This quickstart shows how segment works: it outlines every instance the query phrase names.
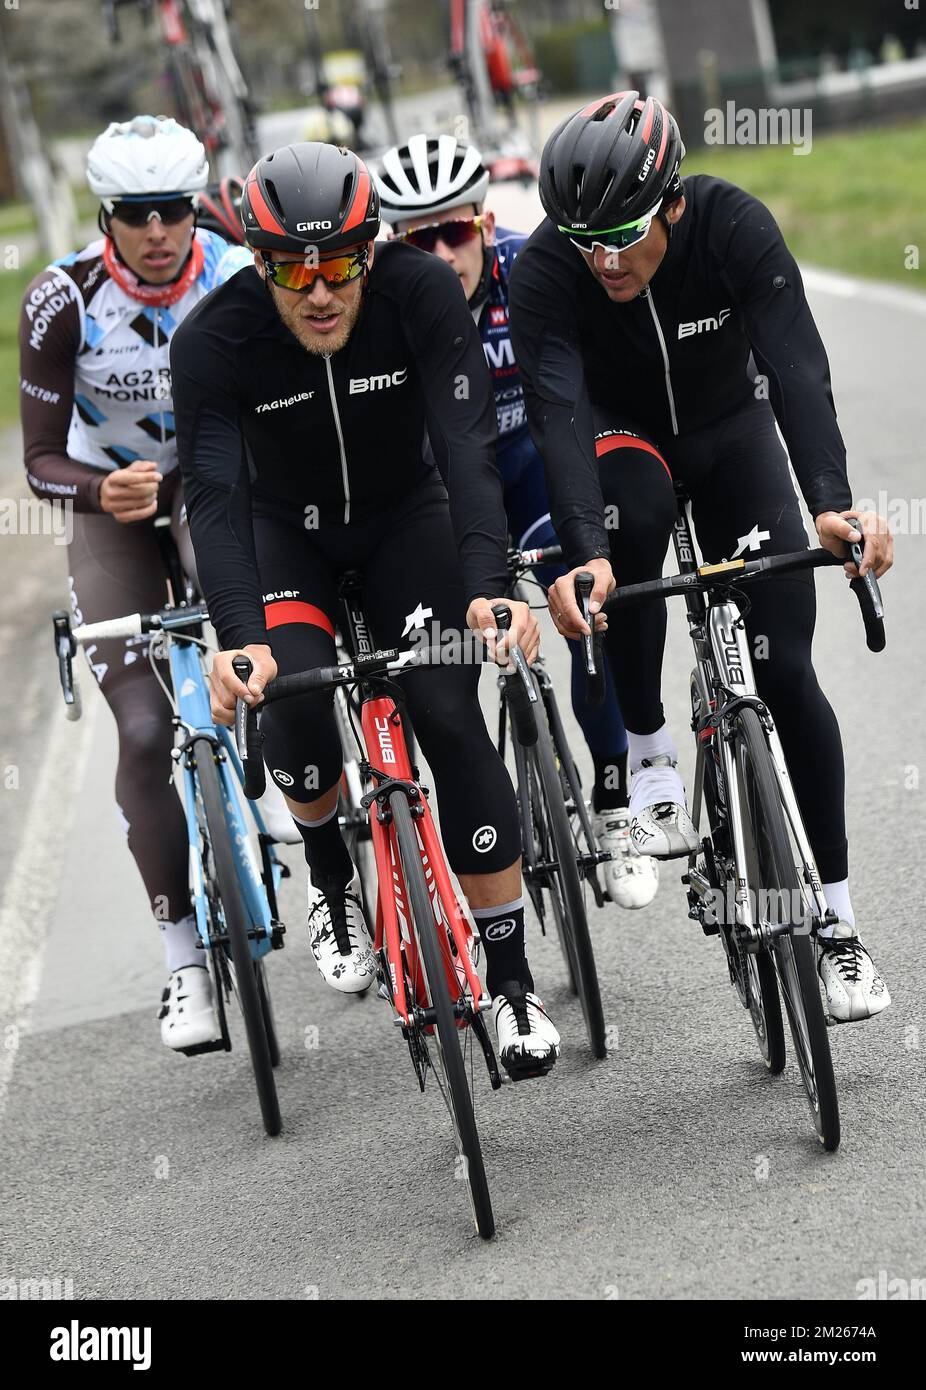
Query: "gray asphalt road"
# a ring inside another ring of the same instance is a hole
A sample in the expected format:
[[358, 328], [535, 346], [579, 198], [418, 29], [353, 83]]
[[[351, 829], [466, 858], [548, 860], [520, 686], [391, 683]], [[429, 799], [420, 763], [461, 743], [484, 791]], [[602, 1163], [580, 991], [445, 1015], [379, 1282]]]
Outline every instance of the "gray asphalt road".
[[[547, 1080], [480, 1094], [479, 1118], [500, 1234], [490, 1247], [472, 1236], [439, 1102], [419, 1095], [403, 1048], [378, 1000], [346, 1001], [326, 991], [310, 961], [301, 926], [304, 885], [296, 851], [282, 904], [290, 935], [269, 970], [284, 1051], [278, 1079], [286, 1130], [274, 1141], [261, 1133], [243, 1039], [230, 1056], [174, 1057], [159, 1045], [155, 1015], [162, 978], [158, 944], [116, 822], [111, 792], [115, 746], [111, 722], [85, 677], [86, 720], [66, 726], [58, 708], [47, 614], [65, 595], [65, 553], [44, 536], [0, 537], [1, 649], [7, 681], [0, 763], [3, 896], [0, 908], [2, 1171], [0, 1278], [71, 1278], [75, 1297], [366, 1297], [371, 1295], [608, 1298], [856, 1297], [861, 1278], [924, 1276], [924, 981], [919, 950], [924, 862], [923, 591], [926, 578], [921, 512], [908, 505], [922, 491], [920, 366], [926, 347], [923, 304], [811, 275], [812, 299], [829, 350], [857, 496], [887, 494], [901, 523], [895, 571], [885, 584], [890, 644], [880, 658], [866, 652], [858, 612], [837, 570], [819, 577], [818, 671], [842, 722], [849, 773], [849, 817], [856, 912], [896, 1002], [879, 1021], [831, 1033], [843, 1116], [844, 1144], [834, 1157], [818, 1150], [793, 1064], [777, 1082], [763, 1075], [747, 1019], [726, 982], [721, 948], [687, 920], [677, 870], [666, 865], [656, 904], [634, 915], [609, 907], [594, 917], [594, 940], [614, 1047], [606, 1062], [587, 1057], [578, 1005], [567, 996], [559, 950], [528, 927], [534, 974], [565, 1039], [562, 1060]], [[689, 656], [681, 610], [672, 610], [665, 682], [669, 720], [684, 740]], [[15, 440], [7, 440], [0, 476], [5, 497], [22, 495]], [[548, 633], [546, 657], [565, 693], [565, 648]], [[531, 208], [512, 193], [504, 217], [527, 226]]]

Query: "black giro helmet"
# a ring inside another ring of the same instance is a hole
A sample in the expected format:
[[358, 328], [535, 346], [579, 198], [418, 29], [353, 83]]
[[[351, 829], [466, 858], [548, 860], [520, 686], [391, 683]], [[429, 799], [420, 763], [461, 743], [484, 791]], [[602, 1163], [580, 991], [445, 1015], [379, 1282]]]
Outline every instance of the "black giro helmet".
[[379, 196], [365, 163], [352, 151], [323, 142], [303, 142], [284, 146], [258, 161], [247, 176], [241, 204], [241, 216], [248, 245], [260, 249], [301, 252], [312, 246], [325, 253], [374, 239], [380, 227]]
[[642, 98], [637, 91], [625, 91], [595, 101], [562, 122], [546, 141], [541, 160], [539, 195], [545, 211], [555, 224], [573, 230], [605, 231], [637, 219], [657, 206], [662, 198], [673, 202], [683, 191], [678, 169], [686, 151], [676, 122], [660, 101], [652, 97]]

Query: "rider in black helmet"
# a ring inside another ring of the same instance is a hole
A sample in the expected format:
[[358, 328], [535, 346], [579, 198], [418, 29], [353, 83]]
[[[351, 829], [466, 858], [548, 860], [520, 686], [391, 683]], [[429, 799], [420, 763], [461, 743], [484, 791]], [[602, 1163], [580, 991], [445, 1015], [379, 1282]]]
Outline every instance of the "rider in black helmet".
[[[740, 188], [708, 175], [679, 176], [684, 147], [675, 121], [660, 101], [628, 90], [591, 103], [560, 124], [543, 148], [539, 193], [547, 216], [518, 256], [510, 280], [511, 327], [533, 437], [545, 460], [552, 518], [573, 570], [550, 588], [551, 610], [560, 632], [577, 638], [585, 629], [572, 592], [575, 569], [595, 572], [594, 604], [600, 604], [615, 584], [659, 578], [676, 513], [673, 478], [687, 486], [702, 550], [708, 561], [805, 549], [804, 523], [775, 425], [779, 426], [821, 544], [842, 557], [855, 534], [846, 517], [857, 515], [865, 538], [864, 566], [881, 576], [892, 564], [892, 540], [881, 517], [852, 509], [844, 446], [836, 421], [826, 355], [803, 292], [800, 272], [767, 208]], [[813, 577], [807, 572], [755, 586], [745, 626], [753, 639], [764, 638], [769, 657], [756, 663], [757, 688], [774, 713], [829, 905], [841, 920], [818, 938], [818, 961], [831, 1015], [840, 1022], [869, 1017], [889, 1005], [889, 993], [858, 937], [848, 886], [843, 755], [837, 720], [818, 684], [810, 658], [816, 610]], [[698, 846], [660, 697], [665, 608], [622, 608], [609, 615], [606, 642], [630, 742], [632, 838], [640, 851], [661, 859], [687, 855]]]
[[[212, 668], [215, 717], [231, 723], [236, 696], [254, 703], [268, 679], [336, 661], [337, 591], [345, 570], [364, 573], [363, 613], [377, 647], [406, 647], [417, 630], [487, 632], [495, 655], [493, 607], [506, 588], [506, 533], [501, 481], [494, 454], [497, 417], [479, 335], [450, 266], [408, 244], [373, 242], [379, 227], [379, 197], [367, 167], [352, 151], [306, 141], [261, 158], [246, 179], [241, 216], [255, 262], [209, 302], [174, 343], [172, 361], [177, 438], [199, 576], [222, 647]], [[484, 723], [477, 696], [479, 665], [471, 662], [408, 675], [403, 685], [414, 729], [433, 776], [444, 844], [482, 937], [501, 1062], [515, 1076], [544, 1074], [556, 1060], [560, 1038], [535, 991], [525, 953], [518, 810], [510, 778]], [[330, 694], [271, 704], [262, 716], [267, 765], [300, 830], [310, 873], [309, 936], [316, 963], [327, 984], [343, 992], [361, 992], [375, 980], [374, 942], [359, 899], [357, 874], [340, 831], [337, 812], [342, 755]], [[536, 621], [527, 604], [504, 601], [512, 612], [511, 630], [530, 661], [540, 644]], [[254, 673], [245, 687], [231, 668], [239, 651], [251, 658]]]

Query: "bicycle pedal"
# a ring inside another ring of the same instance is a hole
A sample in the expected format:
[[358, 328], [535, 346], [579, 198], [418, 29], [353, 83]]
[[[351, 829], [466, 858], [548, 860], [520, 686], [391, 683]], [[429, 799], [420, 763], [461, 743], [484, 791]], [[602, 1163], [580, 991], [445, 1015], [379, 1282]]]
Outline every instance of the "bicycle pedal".
[[506, 1079], [514, 1083], [545, 1076], [553, 1069], [554, 1063], [550, 1062], [531, 1067], [517, 1068], [513, 1070], [503, 1069], [503, 1081]]
[[221, 1050], [227, 1050], [224, 1040], [220, 1038], [212, 1041], [190, 1046], [186, 1048], [174, 1049], [178, 1052], [186, 1056], [191, 1057], [210, 1052]]

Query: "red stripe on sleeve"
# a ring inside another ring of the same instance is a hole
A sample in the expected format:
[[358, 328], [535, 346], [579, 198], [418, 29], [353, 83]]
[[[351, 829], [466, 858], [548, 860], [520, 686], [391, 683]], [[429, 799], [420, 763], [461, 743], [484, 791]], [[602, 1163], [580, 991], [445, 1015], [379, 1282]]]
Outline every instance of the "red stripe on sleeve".
[[623, 434], [617, 434], [596, 440], [596, 456], [600, 458], [604, 454], [622, 447], [632, 447], [651, 454], [658, 459], [671, 479], [671, 472], [664, 458], [655, 447], [646, 441], [631, 435]]
[[319, 626], [334, 640], [335, 634], [334, 627], [325, 612], [314, 605], [301, 601], [276, 601], [265, 605], [265, 623], [268, 630], [283, 625], [293, 623], [304, 623]]

